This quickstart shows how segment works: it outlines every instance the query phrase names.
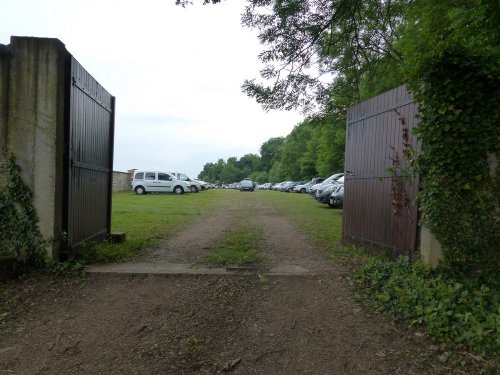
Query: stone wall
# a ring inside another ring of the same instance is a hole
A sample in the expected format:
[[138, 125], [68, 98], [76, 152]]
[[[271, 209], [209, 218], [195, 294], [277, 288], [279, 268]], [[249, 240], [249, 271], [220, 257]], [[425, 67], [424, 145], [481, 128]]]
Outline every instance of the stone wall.
[[130, 190], [131, 186], [130, 173], [128, 172], [113, 171], [113, 192], [118, 191]]

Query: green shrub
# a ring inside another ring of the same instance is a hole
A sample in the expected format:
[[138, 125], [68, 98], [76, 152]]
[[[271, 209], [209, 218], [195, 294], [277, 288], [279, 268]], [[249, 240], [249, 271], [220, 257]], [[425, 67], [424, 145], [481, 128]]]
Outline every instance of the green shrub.
[[412, 263], [403, 260], [391, 261], [387, 256], [379, 256], [371, 259], [361, 268], [357, 275], [357, 280], [374, 299], [379, 309], [393, 314], [395, 318], [404, 320], [411, 325], [421, 325], [425, 327], [430, 336], [440, 342], [453, 342], [481, 354], [500, 354], [500, 283], [494, 278], [484, 280], [454, 276], [440, 270], [432, 270], [420, 261]]

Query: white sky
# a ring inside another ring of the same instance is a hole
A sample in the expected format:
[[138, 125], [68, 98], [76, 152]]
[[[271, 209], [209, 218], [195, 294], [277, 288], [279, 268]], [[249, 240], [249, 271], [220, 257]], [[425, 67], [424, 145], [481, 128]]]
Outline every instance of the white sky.
[[240, 88], [245, 78], [257, 78], [260, 65], [257, 56], [262, 49], [258, 42], [255, 31], [241, 27], [240, 18], [245, 2], [241, 0], [227, 0], [218, 5], [202, 6], [198, 4], [185, 8], [174, 6], [175, 0], [78, 0], [0, 0], [0, 44], [9, 44], [11, 35], [58, 38], [91, 75], [116, 97], [114, 169], [125, 171], [132, 168], [185, 172], [196, 177], [206, 162], [216, 162], [218, 158], [240, 157], [248, 153], [259, 153], [260, 145], [271, 137], [286, 136], [304, 117], [298, 112], [274, 111], [267, 113], [252, 99], [243, 94]]

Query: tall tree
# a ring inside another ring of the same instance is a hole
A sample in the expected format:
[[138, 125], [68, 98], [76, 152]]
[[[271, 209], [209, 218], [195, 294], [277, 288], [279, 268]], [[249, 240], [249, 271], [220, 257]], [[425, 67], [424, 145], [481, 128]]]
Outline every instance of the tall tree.
[[318, 150], [318, 156], [316, 166], [318, 173], [323, 176], [327, 176], [340, 171], [344, 171], [345, 128], [345, 121], [344, 117], [325, 116], [325, 117], [318, 119], [319, 123], [320, 131]]
[[249, 176], [252, 172], [261, 170], [261, 159], [258, 155], [254, 154], [246, 154], [241, 157], [238, 162], [239, 168], [241, 169], [243, 177], [245, 178]]
[[265, 66], [260, 73], [265, 82], [258, 82], [254, 79], [245, 81], [242, 88], [249, 96], [253, 97], [266, 109], [283, 109], [300, 108], [307, 112], [320, 108], [326, 109], [339, 99], [350, 104], [361, 99], [361, 82], [365, 81], [365, 86], [373, 86], [370, 82], [379, 79], [384, 72], [397, 73], [402, 57], [396, 43], [400, 35], [400, 30], [404, 23], [404, 11], [414, 0], [248, 0], [248, 5], [242, 19], [244, 25], [258, 30], [260, 43], [267, 48], [258, 56]]
[[294, 180], [298, 180], [302, 178], [301, 173], [301, 161], [304, 155], [307, 151], [307, 142], [312, 138], [312, 130], [310, 124], [307, 122], [303, 122], [295, 127], [289, 135], [287, 136], [283, 145], [280, 160], [282, 171], [286, 179]]
[[285, 137], [273, 137], [267, 141], [262, 144], [260, 148], [261, 162], [261, 166], [263, 171], [269, 172], [273, 166], [274, 162], [278, 160], [281, 150], [281, 148], [285, 140]]

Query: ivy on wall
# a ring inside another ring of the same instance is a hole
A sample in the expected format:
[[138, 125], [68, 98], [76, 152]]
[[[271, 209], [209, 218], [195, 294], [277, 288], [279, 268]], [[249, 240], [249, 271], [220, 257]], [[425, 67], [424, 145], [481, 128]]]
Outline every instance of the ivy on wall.
[[43, 239], [38, 227], [38, 218], [32, 204], [32, 194], [29, 188], [22, 180], [19, 173], [20, 170], [15, 161], [14, 155], [10, 154], [7, 159], [5, 165], [6, 185], [0, 187], [0, 253], [12, 257], [16, 258], [30, 266], [40, 266], [44, 264], [45, 248], [48, 242]]
[[412, 90], [419, 104], [421, 120], [416, 131], [422, 143], [422, 152], [418, 161], [418, 171], [420, 175], [420, 188], [419, 205], [423, 215], [423, 220], [442, 245], [445, 258], [445, 265], [454, 270], [476, 273], [491, 271], [497, 272], [500, 265], [500, 192], [498, 160], [500, 156], [500, 71], [498, 61], [469, 54], [456, 47], [444, 50], [439, 59], [433, 60], [421, 67], [419, 83]]

